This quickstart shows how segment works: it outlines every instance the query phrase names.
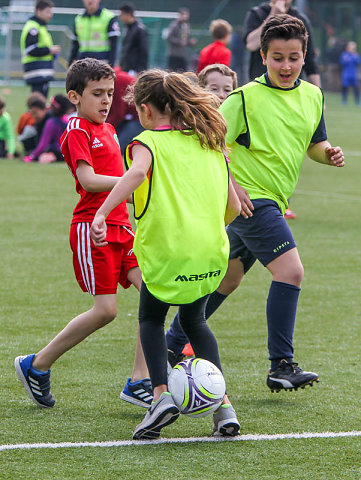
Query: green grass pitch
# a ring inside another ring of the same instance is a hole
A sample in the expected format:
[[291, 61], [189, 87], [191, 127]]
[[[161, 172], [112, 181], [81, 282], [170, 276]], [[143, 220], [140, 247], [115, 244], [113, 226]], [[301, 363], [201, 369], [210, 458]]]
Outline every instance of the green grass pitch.
[[[264, 480], [274, 479], [361, 480], [361, 437], [264, 440], [213, 443], [205, 442], [130, 446], [19, 450], [1, 450], [2, 445], [71, 442], [98, 442], [130, 440], [134, 426], [142, 420], [145, 410], [120, 401], [119, 394], [132, 367], [137, 323], [138, 294], [134, 288], [118, 293], [118, 318], [62, 357], [52, 368], [52, 390], [57, 402], [53, 410], [41, 410], [32, 403], [15, 375], [13, 361], [15, 356], [39, 351], [72, 317], [92, 306], [91, 298], [81, 292], [74, 278], [68, 236], [72, 210], [77, 200], [73, 178], [64, 164], [40, 165], [0, 159], [1, 230], [0, 237], [1, 264], [0, 311], [1, 324], [0, 381], [0, 480], [37, 479], [55, 480], [169, 479], [196, 480], [221, 479]], [[345, 432], [361, 430], [360, 397], [360, 358], [361, 278], [360, 109], [352, 105], [342, 107], [339, 95], [329, 94], [326, 98], [326, 120], [330, 142], [344, 149], [347, 165], [342, 169], [327, 167], [306, 159], [291, 206], [298, 218], [290, 221], [305, 269], [295, 333], [295, 358], [303, 368], [318, 371], [321, 383], [297, 392], [271, 394], [265, 384], [268, 365], [265, 311], [270, 274], [258, 263], [246, 277], [244, 283], [211, 318], [210, 324], [218, 340], [228, 390], [241, 424], [241, 434], [276, 434], [310, 432]], [[194, 419], [183, 417], [163, 431], [163, 438], [210, 437], [212, 418]], [[8, 108], [15, 122], [24, 108], [27, 89], [15, 87], [5, 93]]]

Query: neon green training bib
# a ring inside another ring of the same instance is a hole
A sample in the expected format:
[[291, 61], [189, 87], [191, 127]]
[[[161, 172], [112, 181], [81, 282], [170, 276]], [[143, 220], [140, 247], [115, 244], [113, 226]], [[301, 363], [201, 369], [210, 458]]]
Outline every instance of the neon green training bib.
[[[190, 303], [216, 290], [225, 274], [228, 265], [229, 243], [225, 228], [224, 219], [228, 196], [228, 168], [223, 154], [207, 149], [202, 148], [196, 135], [186, 136], [179, 131], [163, 130], [141, 132], [134, 140], [148, 148], [152, 156], [152, 165], [147, 178], [134, 193], [134, 208], [137, 227], [134, 244], [134, 251], [137, 257], [144, 281], [148, 289], [157, 298], [169, 304], [185, 304]], [[131, 147], [127, 147], [126, 154], [126, 162], [130, 167], [132, 156]]]

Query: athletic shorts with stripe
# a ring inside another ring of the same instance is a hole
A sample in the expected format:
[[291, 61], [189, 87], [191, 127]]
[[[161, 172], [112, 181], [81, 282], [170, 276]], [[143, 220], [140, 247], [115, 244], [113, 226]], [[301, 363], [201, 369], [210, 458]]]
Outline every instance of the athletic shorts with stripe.
[[91, 224], [89, 222], [73, 223], [70, 230], [70, 243], [73, 254], [73, 265], [76, 278], [82, 290], [92, 295], [116, 294], [118, 283], [126, 290], [131, 284], [127, 278], [129, 270], [138, 266], [137, 260], [133, 250], [134, 233], [129, 228], [119, 225], [107, 225], [107, 245], [103, 247], [95, 247], [90, 237], [90, 228]]

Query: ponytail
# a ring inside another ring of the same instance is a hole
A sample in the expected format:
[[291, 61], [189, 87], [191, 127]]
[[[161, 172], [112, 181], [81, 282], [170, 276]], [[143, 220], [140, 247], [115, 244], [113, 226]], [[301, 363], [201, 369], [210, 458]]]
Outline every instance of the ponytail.
[[225, 150], [226, 121], [216, 107], [219, 105], [219, 100], [212, 94], [195, 85], [184, 75], [177, 73], [170, 73], [157, 69], [153, 69], [142, 73], [125, 99], [134, 101], [138, 107], [142, 104], [150, 103], [162, 113], [167, 113], [170, 117], [170, 123], [172, 130], [178, 129], [185, 135], [197, 135], [202, 147], [217, 151]]

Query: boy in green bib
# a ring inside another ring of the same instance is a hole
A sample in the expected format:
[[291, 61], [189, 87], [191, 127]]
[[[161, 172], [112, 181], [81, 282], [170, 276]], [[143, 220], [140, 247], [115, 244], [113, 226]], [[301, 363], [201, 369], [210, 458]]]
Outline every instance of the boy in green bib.
[[[323, 96], [320, 88], [299, 79], [306, 52], [307, 32], [302, 21], [286, 14], [271, 16], [264, 25], [261, 36], [261, 55], [267, 70], [266, 74], [233, 91], [219, 108], [227, 122], [226, 141], [231, 150], [229, 167], [234, 178], [234, 186], [242, 205], [241, 215], [228, 226], [227, 231], [230, 242], [230, 256], [227, 273], [219, 287], [209, 298], [205, 311], [207, 319], [239, 285], [244, 275], [252, 266], [257, 259], [268, 269], [272, 277], [267, 303], [268, 345], [271, 368], [267, 377], [267, 384], [271, 391], [290, 390], [310, 385], [319, 380], [316, 373], [303, 371], [293, 359], [293, 337], [298, 299], [304, 271], [292, 233], [283, 216], [296, 185], [305, 153], [316, 162], [338, 167], [344, 166], [344, 156], [340, 147], [331, 147], [327, 139], [323, 113]], [[179, 346], [173, 337], [171, 348], [175, 355], [181, 354], [184, 343], [184, 339]]]
[[[91, 236], [96, 246], [106, 245], [106, 217], [116, 206], [133, 192], [135, 217], [137, 222], [134, 249], [142, 274], [139, 314], [140, 336], [153, 388], [154, 400], [144, 419], [136, 428], [133, 435], [134, 439], [158, 438], [162, 428], [176, 420], [180, 413], [167, 389], [167, 348], [164, 332], [164, 322], [170, 305], [179, 305], [179, 318], [182, 327], [190, 339], [197, 356], [210, 361], [221, 369], [217, 343], [204, 318], [204, 309], [208, 297], [219, 285], [226, 272], [229, 254], [229, 241], [224, 227], [240, 213], [240, 203], [229, 179], [227, 163], [224, 153], [226, 128], [224, 119], [214, 106], [215, 96], [192, 84], [184, 75], [156, 70], [142, 72], [134, 86], [134, 100], [142, 126], [146, 129], [127, 147], [126, 158], [129, 169], [119, 181], [97, 212], [91, 228]], [[213, 416], [215, 435], [231, 436], [238, 435], [240, 427], [234, 410], [225, 394], [222, 405]]]

